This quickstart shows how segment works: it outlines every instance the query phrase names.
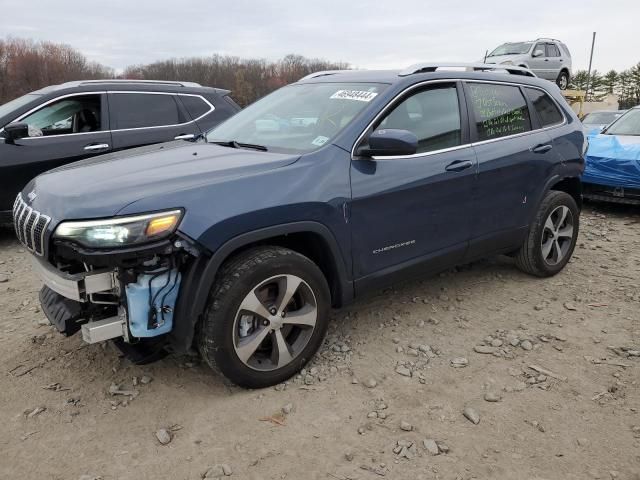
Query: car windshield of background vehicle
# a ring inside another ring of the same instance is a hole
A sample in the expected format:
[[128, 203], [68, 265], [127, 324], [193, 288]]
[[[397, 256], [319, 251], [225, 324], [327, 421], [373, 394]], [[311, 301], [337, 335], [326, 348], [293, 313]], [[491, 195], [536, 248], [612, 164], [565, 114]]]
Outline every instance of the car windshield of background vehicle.
[[34, 94], [28, 94], [23, 96], [22, 96], [0, 106], [0, 118], [4, 116], [34, 100], [41, 96], [40, 95]]
[[617, 118], [621, 116], [621, 113], [611, 112], [593, 112], [595, 113], [588, 114], [583, 121], [584, 124], [592, 124], [603, 125], [608, 124], [612, 122]]
[[305, 153], [318, 149], [330, 141], [350, 123], [352, 119], [383, 91], [388, 85], [375, 83], [318, 83], [293, 85], [282, 88], [249, 106], [209, 132], [207, 136], [207, 142], [233, 143], [241, 147], [243, 144], [266, 147], [267, 150], [288, 153]]
[[607, 129], [605, 133], [611, 135], [625, 135], [640, 136], [640, 109], [634, 109], [621, 116], [618, 120]]
[[490, 57], [504, 55], [523, 54], [528, 52], [531, 47], [532, 42], [520, 42], [518, 43], [510, 43], [504, 44], [498, 47], [487, 56]]

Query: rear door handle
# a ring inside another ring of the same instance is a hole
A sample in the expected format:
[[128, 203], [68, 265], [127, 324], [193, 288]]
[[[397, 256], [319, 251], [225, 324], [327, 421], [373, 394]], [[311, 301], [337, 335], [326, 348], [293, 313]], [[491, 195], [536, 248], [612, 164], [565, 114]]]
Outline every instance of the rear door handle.
[[109, 144], [103, 143], [101, 144], [91, 144], [84, 147], [85, 152], [86, 151], [93, 151], [104, 150], [109, 148]]
[[174, 136], [174, 140], [190, 140], [195, 138], [195, 135], [193, 134], [181, 134], [175, 137]]
[[543, 144], [532, 147], [530, 149], [531, 152], [540, 154], [545, 153], [549, 151], [553, 148], [552, 145], [548, 144]]
[[473, 162], [468, 160], [464, 161], [459, 160], [453, 162], [447, 166], [445, 168], [446, 171], [450, 171], [457, 172], [464, 170], [473, 166]]

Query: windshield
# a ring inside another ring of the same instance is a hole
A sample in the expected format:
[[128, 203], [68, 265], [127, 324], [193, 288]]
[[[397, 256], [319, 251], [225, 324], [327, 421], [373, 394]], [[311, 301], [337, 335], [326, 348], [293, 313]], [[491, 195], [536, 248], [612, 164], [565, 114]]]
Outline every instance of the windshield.
[[373, 83], [316, 83], [314, 84], [295, 84], [280, 89], [249, 106], [209, 132], [207, 136], [207, 142], [218, 142], [242, 147], [246, 145], [266, 147], [267, 150], [289, 153], [306, 153], [317, 149], [329, 142], [350, 123], [353, 118], [369, 104], [388, 85]]
[[635, 135], [640, 136], [640, 109], [633, 109], [623, 115], [606, 130], [606, 134], [615, 135]]
[[612, 122], [623, 114], [616, 112], [595, 112], [587, 115], [583, 120], [583, 124], [593, 124], [606, 125]]
[[504, 55], [523, 54], [528, 52], [532, 46], [532, 42], [520, 42], [516, 43], [506, 43], [498, 47], [489, 54], [488, 57]]
[[39, 97], [39, 95], [33, 94], [29, 94], [22, 96], [0, 106], [0, 118], [4, 117], [4, 116], [9, 114], [13, 111], [34, 100]]

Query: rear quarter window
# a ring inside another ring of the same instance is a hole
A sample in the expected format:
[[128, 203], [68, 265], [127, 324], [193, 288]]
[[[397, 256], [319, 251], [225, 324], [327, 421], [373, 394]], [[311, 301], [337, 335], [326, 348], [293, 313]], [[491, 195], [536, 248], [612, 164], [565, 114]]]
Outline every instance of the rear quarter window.
[[210, 111], [211, 109], [210, 105], [200, 96], [180, 95], [179, 97], [192, 119], [195, 120], [201, 117]]
[[526, 94], [530, 101], [533, 105], [542, 127], [546, 127], [561, 123], [564, 121], [564, 117], [553, 100], [550, 97], [550, 96], [541, 90], [530, 88], [525, 88]]
[[527, 132], [531, 130], [531, 123], [526, 101], [518, 86], [478, 83], [468, 83], [469, 101], [473, 115], [479, 141], [489, 140]]

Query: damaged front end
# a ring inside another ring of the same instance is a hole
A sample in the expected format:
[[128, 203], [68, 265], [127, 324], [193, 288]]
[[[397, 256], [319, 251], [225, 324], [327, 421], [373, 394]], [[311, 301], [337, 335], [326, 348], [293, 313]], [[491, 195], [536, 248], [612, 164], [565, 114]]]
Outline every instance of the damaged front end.
[[[119, 344], [138, 345], [162, 345], [174, 328], [176, 305], [181, 289], [182, 277], [200, 253], [192, 241], [176, 232], [182, 214], [180, 210], [102, 220], [63, 222], [41, 242], [47, 247], [38, 252], [33, 250], [33, 268], [44, 284], [40, 293], [40, 300], [43, 311], [52, 324], [62, 333], [69, 336], [81, 330], [84, 342], [95, 343], [115, 338]], [[24, 216], [41, 215], [32, 210], [14, 211], [14, 220], [19, 238], [28, 249], [38, 232], [29, 230], [32, 223]]]

